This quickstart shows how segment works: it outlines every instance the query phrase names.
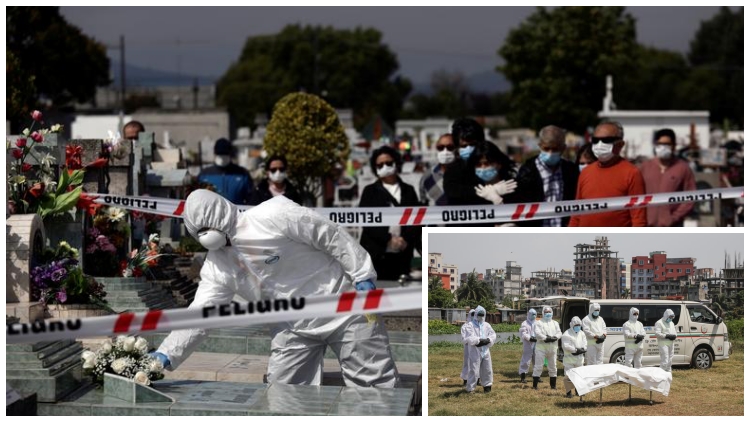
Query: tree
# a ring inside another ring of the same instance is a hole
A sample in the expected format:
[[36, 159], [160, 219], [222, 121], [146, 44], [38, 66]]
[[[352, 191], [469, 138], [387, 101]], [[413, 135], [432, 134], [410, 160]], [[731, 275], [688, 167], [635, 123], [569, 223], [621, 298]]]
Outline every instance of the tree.
[[306, 203], [311, 203], [319, 191], [322, 178], [331, 174], [336, 164], [347, 161], [350, 151], [348, 139], [334, 109], [326, 102], [315, 95], [303, 93], [293, 93], [282, 98], [276, 105], [264, 139], [264, 147], [270, 155], [279, 154], [287, 158], [289, 179], [299, 188]]
[[512, 29], [498, 53], [506, 63], [498, 68], [512, 84], [510, 121], [514, 124], [538, 129], [546, 125], [552, 124], [581, 133], [589, 126], [597, 122], [597, 112], [600, 108], [605, 92], [605, 78], [610, 73], [616, 78], [629, 71], [631, 60], [636, 47], [635, 24], [634, 18], [625, 12], [625, 7], [562, 7], [549, 10], [540, 8], [516, 29]]
[[474, 307], [481, 304], [488, 312], [492, 312], [496, 311], [494, 294], [489, 284], [477, 279], [476, 273], [473, 271], [468, 276], [466, 281], [456, 290], [456, 297], [459, 302], [459, 307], [465, 306]]
[[625, 110], [672, 110], [689, 109], [681, 95], [681, 85], [689, 73], [688, 63], [681, 53], [638, 45], [634, 51], [633, 60], [634, 66], [618, 80], [614, 80], [614, 98], [618, 108]]
[[6, 81], [7, 85], [6, 104], [6, 118], [10, 119], [21, 116], [28, 116], [31, 111], [36, 98], [35, 77], [23, 71], [19, 60], [12, 51], [7, 51], [6, 56]]
[[322, 96], [336, 108], [352, 108], [355, 114], [355, 122], [367, 122], [372, 115], [379, 114], [391, 125], [395, 122], [404, 99], [411, 89], [411, 84], [407, 79], [394, 77], [399, 65], [395, 54], [385, 45], [381, 43], [382, 34], [373, 28], [357, 28], [353, 30], [339, 30], [331, 27], [288, 25], [279, 34], [253, 37], [248, 38], [238, 61], [230, 67], [217, 84], [217, 99], [219, 104], [226, 106], [240, 125], [251, 125], [257, 113], [268, 113], [279, 99], [290, 92], [303, 91]]
[[[18, 61], [17, 71], [22, 73], [16, 77], [25, 80], [33, 76], [37, 94], [34, 99], [46, 99], [58, 108], [73, 101], [84, 102], [94, 97], [97, 87], [109, 84], [109, 62], [104, 45], [88, 37], [76, 27], [71, 25], [60, 15], [58, 7], [6, 7], [6, 50], [12, 53]], [[6, 110], [6, 117], [15, 119], [21, 116], [10, 114], [20, 111], [16, 108]], [[36, 104], [25, 104], [24, 107], [34, 107]]]
[[443, 288], [439, 277], [434, 276], [428, 279], [428, 306], [438, 308], [453, 308], [455, 305], [455, 299], [451, 291]]

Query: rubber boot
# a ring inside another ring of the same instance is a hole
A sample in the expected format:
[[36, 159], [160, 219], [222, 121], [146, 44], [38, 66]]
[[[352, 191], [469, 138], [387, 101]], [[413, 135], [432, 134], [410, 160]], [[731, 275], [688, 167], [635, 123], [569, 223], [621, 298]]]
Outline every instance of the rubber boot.
[[522, 373], [520, 374], [521, 378], [521, 382], [525, 384], [526, 382], [527, 384], [526, 379], [526, 373]]
[[538, 388], [537, 386], [540, 381], [540, 377], [533, 377], [533, 389], [537, 390]]
[[491, 386], [485, 386], [484, 388], [484, 392], [487, 393], [489, 393], [491, 390]]
[[467, 380], [463, 380], [463, 385], [466, 386], [467, 382]]
[[551, 389], [555, 390], [556, 388], [556, 377], [550, 377], [550, 385]]
[[567, 390], [567, 393], [565, 397], [568, 398], [572, 398], [572, 393], [570, 389], [568, 392]]

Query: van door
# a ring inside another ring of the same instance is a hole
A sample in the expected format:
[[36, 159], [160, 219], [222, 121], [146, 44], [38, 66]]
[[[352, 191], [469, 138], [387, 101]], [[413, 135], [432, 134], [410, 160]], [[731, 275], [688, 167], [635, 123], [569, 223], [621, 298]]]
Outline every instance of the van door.
[[[691, 338], [693, 342], [693, 350], [702, 345], [709, 345], [715, 355], [724, 355], [724, 350], [723, 346], [724, 344], [723, 333], [720, 327], [717, 316], [702, 304], [688, 304], [686, 306], [690, 321], [689, 330]], [[692, 356], [686, 358], [691, 360]]]

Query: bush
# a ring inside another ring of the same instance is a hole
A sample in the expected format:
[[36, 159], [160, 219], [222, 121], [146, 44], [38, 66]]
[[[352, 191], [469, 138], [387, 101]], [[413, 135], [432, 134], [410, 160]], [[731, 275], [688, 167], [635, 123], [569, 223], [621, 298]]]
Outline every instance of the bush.
[[520, 324], [515, 324], [501, 323], [499, 324], [493, 324], [492, 326], [493, 330], [497, 333], [503, 332], [512, 333], [510, 332], [517, 333], [518, 333], [520, 328]]
[[454, 334], [460, 334], [460, 327], [449, 323], [443, 320], [430, 320], [428, 323], [428, 335]]
[[731, 342], [744, 341], [744, 319], [736, 319], [734, 320], [724, 320], [728, 330], [729, 339]]

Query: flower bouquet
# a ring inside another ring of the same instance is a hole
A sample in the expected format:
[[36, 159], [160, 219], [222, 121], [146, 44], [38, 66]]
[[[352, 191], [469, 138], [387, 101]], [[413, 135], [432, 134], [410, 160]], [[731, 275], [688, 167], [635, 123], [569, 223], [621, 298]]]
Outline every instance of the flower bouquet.
[[129, 259], [121, 261], [120, 265], [123, 277], [138, 277], [143, 276], [145, 272], [149, 271], [158, 264], [158, 259], [165, 254], [159, 254], [159, 243], [160, 239], [158, 234], [154, 233], [149, 236], [148, 244], [143, 246], [139, 249], [134, 249], [131, 253]]
[[56, 250], [49, 249], [43, 254], [42, 259], [43, 264], [34, 266], [31, 270], [30, 275], [32, 286], [32, 298], [46, 304], [93, 304], [109, 310], [104, 298], [106, 294], [102, 285], [92, 277], [84, 275], [82, 270], [78, 265], [78, 252], [67, 243], [62, 241]]
[[148, 355], [149, 346], [147, 341], [142, 337], [128, 336], [118, 336], [114, 342], [110, 339], [106, 340], [95, 353], [86, 349], [82, 354], [83, 366], [85, 375], [91, 376], [93, 382], [99, 386], [103, 385], [105, 372], [132, 379], [136, 382], [143, 385], [150, 385], [151, 381], [163, 379], [163, 366], [160, 361]]
[[114, 207], [97, 207], [93, 217], [93, 227], [87, 229], [85, 241], [86, 269], [88, 273], [96, 276], [111, 277], [118, 275], [118, 252], [120, 257], [125, 255], [125, 248], [130, 235], [130, 227], [126, 219], [127, 211]]

